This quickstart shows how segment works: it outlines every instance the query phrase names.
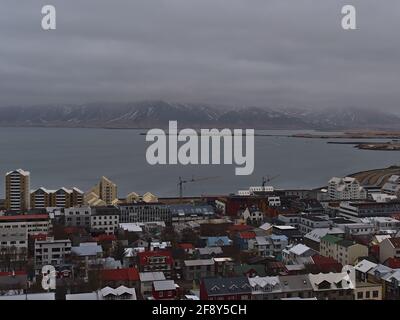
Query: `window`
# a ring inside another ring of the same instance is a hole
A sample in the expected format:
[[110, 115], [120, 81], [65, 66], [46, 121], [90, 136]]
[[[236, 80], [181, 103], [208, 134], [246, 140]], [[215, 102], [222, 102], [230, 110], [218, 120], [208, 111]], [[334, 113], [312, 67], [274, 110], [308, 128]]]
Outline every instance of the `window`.
[[370, 297], [370, 291], [367, 291], [366, 294], [366, 298], [369, 299]]
[[357, 299], [363, 299], [363, 292], [358, 292], [357, 295]]
[[378, 298], [379, 294], [379, 291], [375, 290], [373, 292], [373, 298]]

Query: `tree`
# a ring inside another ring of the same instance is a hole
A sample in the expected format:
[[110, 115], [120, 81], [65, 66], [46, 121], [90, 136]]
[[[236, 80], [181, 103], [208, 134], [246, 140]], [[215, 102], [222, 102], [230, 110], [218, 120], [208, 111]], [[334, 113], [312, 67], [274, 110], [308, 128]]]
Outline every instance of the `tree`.
[[122, 263], [125, 256], [125, 248], [122, 243], [122, 241], [117, 241], [116, 244], [113, 249], [113, 254], [111, 255], [115, 258], [114, 259], [121, 261], [121, 263]]

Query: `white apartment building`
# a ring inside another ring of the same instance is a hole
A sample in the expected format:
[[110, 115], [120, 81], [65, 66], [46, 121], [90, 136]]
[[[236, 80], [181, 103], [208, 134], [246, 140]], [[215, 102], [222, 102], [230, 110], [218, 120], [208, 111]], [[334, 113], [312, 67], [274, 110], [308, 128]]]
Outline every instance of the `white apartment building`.
[[71, 254], [71, 242], [69, 239], [61, 240], [55, 240], [51, 237], [49, 237], [45, 240], [35, 240], [34, 250], [35, 266], [38, 269], [46, 265], [59, 266], [65, 263], [65, 259]]
[[367, 192], [360, 184], [355, 178], [349, 177], [341, 178], [333, 177], [328, 184], [328, 195], [331, 200], [348, 200], [367, 199]]
[[45, 214], [39, 215], [24, 215], [4, 216], [0, 216], [0, 230], [12, 230], [16, 233], [21, 233], [21, 234], [26, 232], [28, 236], [31, 235], [46, 234], [49, 232], [51, 225], [50, 221], [49, 216]]
[[95, 207], [92, 209], [92, 213], [90, 221], [90, 226], [91, 230], [103, 232], [107, 234], [113, 234], [117, 229], [119, 225], [120, 221], [120, 212], [118, 208], [114, 206], [109, 206], [105, 207]]

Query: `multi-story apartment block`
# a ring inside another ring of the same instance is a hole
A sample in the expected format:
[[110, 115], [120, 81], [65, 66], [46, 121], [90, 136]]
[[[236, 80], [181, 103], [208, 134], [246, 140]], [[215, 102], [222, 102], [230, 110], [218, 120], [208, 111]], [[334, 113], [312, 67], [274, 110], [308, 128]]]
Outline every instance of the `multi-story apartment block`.
[[116, 204], [118, 200], [117, 191], [117, 185], [107, 178], [103, 176], [98, 184], [96, 185], [85, 194], [84, 198], [84, 202], [91, 206], [98, 206], [111, 205]]
[[80, 207], [76, 207], [66, 208], [64, 211], [64, 222], [65, 226], [81, 227], [90, 228], [91, 226], [91, 213], [92, 209], [88, 206], [84, 206]]
[[6, 202], [6, 209], [14, 211], [24, 211], [30, 209], [30, 196], [29, 192], [30, 188], [30, 172], [19, 169], [7, 173], [5, 180]]
[[331, 200], [348, 200], [367, 199], [367, 191], [360, 184], [355, 178], [350, 177], [340, 178], [334, 177], [329, 181], [328, 186], [328, 195]]
[[330, 257], [334, 259], [343, 265], [352, 265], [357, 262], [357, 259], [368, 256], [368, 247], [354, 242], [349, 240], [344, 240], [339, 237], [329, 234], [321, 238], [320, 247], [320, 254], [326, 257]]
[[16, 233], [23, 233], [25, 232], [29, 235], [47, 234], [51, 227], [49, 216], [45, 214], [39, 215], [24, 215], [4, 216], [0, 216], [0, 230], [12, 230]]
[[49, 207], [67, 208], [75, 206], [79, 206], [83, 204], [83, 192], [77, 188], [68, 189], [63, 187], [57, 190], [51, 190], [41, 187], [33, 191], [32, 191], [30, 195], [31, 207], [37, 209]]
[[383, 186], [381, 190], [386, 193], [390, 195], [395, 195], [400, 196], [400, 176], [396, 175], [392, 175], [388, 180]]
[[371, 202], [354, 202], [342, 201], [340, 204], [339, 213], [341, 216], [351, 218], [362, 218], [369, 217], [388, 216], [400, 212], [400, 201], [387, 202], [383, 203]]
[[136, 222], [152, 222], [159, 221], [170, 222], [172, 219], [172, 214], [170, 209], [168, 205], [155, 203], [141, 203], [135, 203], [120, 205], [121, 215], [121, 223]]
[[115, 206], [106, 206], [104, 207], [96, 207], [92, 208], [92, 212], [90, 222], [90, 226], [93, 231], [97, 231], [104, 232], [108, 234], [113, 234], [119, 226], [120, 218], [120, 210]]
[[70, 256], [71, 252], [71, 242], [69, 239], [63, 240], [55, 240], [51, 237], [49, 237], [45, 240], [36, 240], [34, 247], [35, 268], [40, 269], [46, 265], [59, 266], [65, 263], [66, 259]]
[[138, 253], [138, 263], [140, 272], [163, 272], [167, 278], [171, 276], [172, 269], [174, 262], [171, 252], [167, 250], [160, 250], [156, 251], [147, 251]]

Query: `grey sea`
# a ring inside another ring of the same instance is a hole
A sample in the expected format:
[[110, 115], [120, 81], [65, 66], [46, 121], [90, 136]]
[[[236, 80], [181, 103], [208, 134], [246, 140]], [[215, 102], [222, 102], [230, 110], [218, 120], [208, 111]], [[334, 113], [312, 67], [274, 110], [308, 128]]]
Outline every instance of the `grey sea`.
[[[327, 144], [327, 139], [315, 139], [293, 138], [282, 136], [301, 132], [297, 131], [258, 131], [259, 134], [268, 134], [281, 136], [255, 136], [255, 170], [251, 176], [235, 176], [235, 165], [165, 165], [151, 166], [146, 161], [145, 152], [150, 143], [145, 141], [144, 130], [48, 128], [0, 128], [0, 175], [4, 176], [6, 172], [13, 169], [22, 168], [31, 172], [31, 189], [38, 187], [54, 188], [75, 186], [85, 191], [97, 182], [103, 174], [118, 184], [119, 196], [123, 197], [128, 193], [134, 191], [140, 194], [149, 191], [159, 196], [178, 196], [178, 176], [188, 179], [214, 177], [213, 179], [185, 184], [184, 195], [219, 194], [233, 193], [253, 185], [260, 185], [264, 175], [279, 176], [270, 183], [277, 188], [314, 188], [324, 186], [332, 176], [341, 176], [360, 171], [400, 164], [400, 152], [358, 150], [351, 145]], [[0, 196], [4, 198], [4, 181], [0, 188]]]

